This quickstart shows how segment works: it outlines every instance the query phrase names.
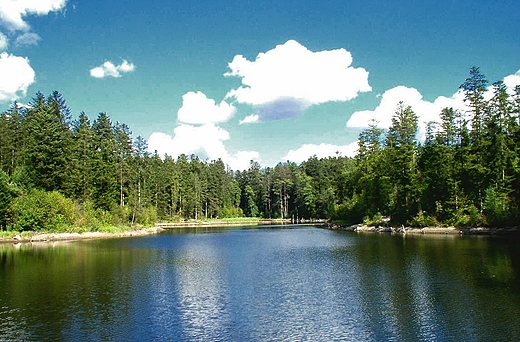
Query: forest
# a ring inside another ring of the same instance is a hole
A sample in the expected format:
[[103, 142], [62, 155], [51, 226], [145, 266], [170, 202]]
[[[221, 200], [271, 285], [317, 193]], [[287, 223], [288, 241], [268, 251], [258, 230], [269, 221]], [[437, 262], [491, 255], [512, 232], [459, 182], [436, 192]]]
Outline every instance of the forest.
[[[61, 93], [56, 91], [48, 96], [38, 92], [29, 104], [14, 103], [0, 115], [0, 229], [13, 231], [36, 230], [75, 231], [94, 230], [111, 225], [152, 225], [159, 221], [199, 220], [235, 217], [283, 218], [296, 220], [321, 218], [351, 224], [355, 223], [424, 226], [499, 226], [517, 225], [520, 216], [520, 172], [519, 159], [520, 137], [520, 85], [511, 93], [501, 81], [490, 84], [478, 68], [474, 67], [460, 87], [469, 109], [466, 113], [445, 107], [440, 114], [441, 121], [428, 123], [425, 141], [418, 141], [418, 118], [411, 107], [401, 102], [397, 104], [390, 127], [380, 130], [375, 121], [359, 135], [357, 156], [351, 158], [339, 156], [321, 159], [312, 157], [298, 165], [289, 161], [265, 168], [253, 161], [246, 171], [232, 171], [220, 160], [205, 161], [194, 155], [174, 157], [149, 153], [146, 140], [139, 136], [134, 139], [127, 124], [112, 121], [106, 113], [101, 113], [94, 119], [83, 112], [75, 120]], [[488, 89], [492, 89], [492, 96], [485, 96]]]

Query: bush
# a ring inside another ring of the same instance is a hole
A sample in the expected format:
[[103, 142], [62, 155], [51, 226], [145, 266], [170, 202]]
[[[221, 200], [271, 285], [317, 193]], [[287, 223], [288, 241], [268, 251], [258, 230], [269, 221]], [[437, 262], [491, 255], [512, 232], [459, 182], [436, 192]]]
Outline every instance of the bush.
[[367, 226], [371, 226], [376, 227], [385, 226], [387, 225], [387, 221], [386, 223], [382, 214], [378, 212], [378, 213], [371, 217], [365, 217], [364, 221], [363, 219], [363, 224], [365, 224]]
[[157, 213], [156, 208], [152, 205], [147, 205], [149, 206], [141, 207], [136, 213], [135, 222], [144, 226], [150, 226], [154, 225], [157, 221]]
[[487, 224], [485, 217], [482, 216], [477, 208], [472, 204], [466, 207], [460, 208], [452, 214], [451, 218], [447, 222], [448, 224], [456, 227], [473, 226], [479, 226]]
[[437, 217], [433, 216], [425, 215], [423, 211], [421, 209], [419, 212], [409, 223], [412, 227], [435, 227], [440, 226], [440, 224], [436, 218]]
[[218, 217], [223, 218], [231, 218], [244, 217], [244, 214], [241, 208], [232, 206], [231, 207], [225, 206], [225, 207], [220, 209], [218, 213]]
[[484, 204], [486, 216], [490, 224], [499, 226], [506, 225], [514, 221], [515, 215], [512, 214], [511, 205], [511, 201], [507, 194], [502, 191], [498, 189], [492, 188], [488, 188], [485, 192]]
[[112, 225], [113, 216], [110, 212], [103, 210], [99, 208], [95, 208], [93, 202], [87, 200], [81, 205], [77, 205], [77, 219], [75, 225], [82, 230], [91, 231], [95, 231], [100, 229], [106, 226]]
[[331, 216], [333, 220], [340, 220], [347, 224], [356, 224], [362, 222], [365, 214], [366, 210], [364, 203], [359, 195], [355, 194], [352, 199], [335, 206], [334, 210]]
[[76, 208], [73, 201], [65, 197], [60, 193], [55, 191], [51, 192], [47, 192], [42, 190], [32, 190], [29, 194], [14, 199], [10, 207], [10, 211], [11, 221], [10, 228], [19, 231], [33, 230], [35, 231], [48, 230], [63, 231], [70, 227], [74, 224], [76, 216]]

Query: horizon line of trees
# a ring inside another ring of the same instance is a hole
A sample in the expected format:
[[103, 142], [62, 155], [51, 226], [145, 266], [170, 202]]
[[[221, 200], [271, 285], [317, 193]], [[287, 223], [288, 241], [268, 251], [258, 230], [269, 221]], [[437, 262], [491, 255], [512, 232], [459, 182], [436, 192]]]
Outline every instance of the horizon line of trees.
[[520, 205], [520, 176], [519, 159], [520, 137], [520, 85], [510, 94], [502, 81], [492, 84], [493, 97], [487, 101], [484, 95], [489, 84], [478, 68], [471, 68], [469, 76], [460, 87], [470, 110], [463, 113], [447, 107], [441, 111], [439, 123], [429, 122], [425, 142], [417, 141], [418, 119], [411, 107], [401, 102], [396, 106], [391, 125], [387, 130], [379, 129], [374, 121], [359, 136], [359, 151], [354, 158], [339, 156], [319, 159], [315, 156], [299, 164], [288, 162], [265, 168], [252, 161], [248, 169], [243, 171], [231, 171], [221, 160], [204, 161], [195, 156], [180, 155], [177, 159], [148, 153], [147, 143], [142, 137], [132, 138], [130, 128], [125, 124], [112, 122], [107, 113], [101, 113], [92, 121], [83, 111], [75, 121], [62, 95], [56, 91], [47, 97], [39, 92], [26, 107], [15, 103], [0, 116], [0, 229], [26, 230], [79, 228], [93, 230], [105, 225], [152, 224], [159, 220], [169, 220], [236, 217], [290, 218], [295, 219], [326, 218], [353, 224], [362, 222], [379, 225], [390, 219], [392, 224], [427, 225], [517, 225]]

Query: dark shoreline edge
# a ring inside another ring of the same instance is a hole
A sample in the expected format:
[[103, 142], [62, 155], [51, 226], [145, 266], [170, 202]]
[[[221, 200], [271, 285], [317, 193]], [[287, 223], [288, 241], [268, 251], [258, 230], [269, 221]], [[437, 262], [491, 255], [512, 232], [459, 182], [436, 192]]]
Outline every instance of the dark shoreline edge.
[[426, 227], [422, 228], [416, 227], [407, 227], [403, 226], [399, 227], [381, 227], [369, 226], [362, 224], [350, 225], [346, 225], [335, 223], [327, 223], [322, 226], [326, 229], [357, 232], [360, 233], [364, 232], [385, 233], [400, 234], [404, 235], [409, 234], [421, 235], [426, 234], [439, 234], [462, 235], [520, 235], [520, 230], [518, 226], [502, 227]]

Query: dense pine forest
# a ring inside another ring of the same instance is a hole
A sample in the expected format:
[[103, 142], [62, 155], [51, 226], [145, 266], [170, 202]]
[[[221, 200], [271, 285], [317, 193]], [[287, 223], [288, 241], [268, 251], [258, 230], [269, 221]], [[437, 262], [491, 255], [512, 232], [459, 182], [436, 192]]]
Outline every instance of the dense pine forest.
[[[519, 149], [520, 145], [520, 85], [510, 94], [503, 82], [489, 83], [477, 68], [471, 68], [469, 76], [460, 87], [471, 110], [462, 112], [449, 108], [442, 109], [440, 123], [429, 123], [425, 141], [417, 141], [418, 117], [406, 103], [397, 103], [390, 128], [383, 130], [374, 123], [359, 135], [359, 150], [354, 159], [340, 156], [323, 159], [312, 157], [299, 165], [288, 161], [266, 169], [253, 161], [246, 171], [231, 171], [221, 160], [205, 161], [194, 155], [175, 158], [149, 153], [146, 141], [141, 136], [133, 139], [131, 129], [123, 123], [113, 122], [105, 112], [92, 119], [83, 112], [74, 120], [65, 100], [58, 91], [46, 96], [39, 92], [28, 105], [13, 104], [0, 117], [0, 226], [2, 230], [94, 230], [111, 225], [150, 225], [158, 221], [239, 217], [285, 218], [296, 219], [325, 218], [350, 223], [382, 224], [388, 217], [391, 224], [420, 226], [439, 225], [471, 226], [486, 225], [493, 226], [516, 225], [519, 219], [520, 191]], [[485, 96], [488, 87], [493, 90], [492, 98]]]

